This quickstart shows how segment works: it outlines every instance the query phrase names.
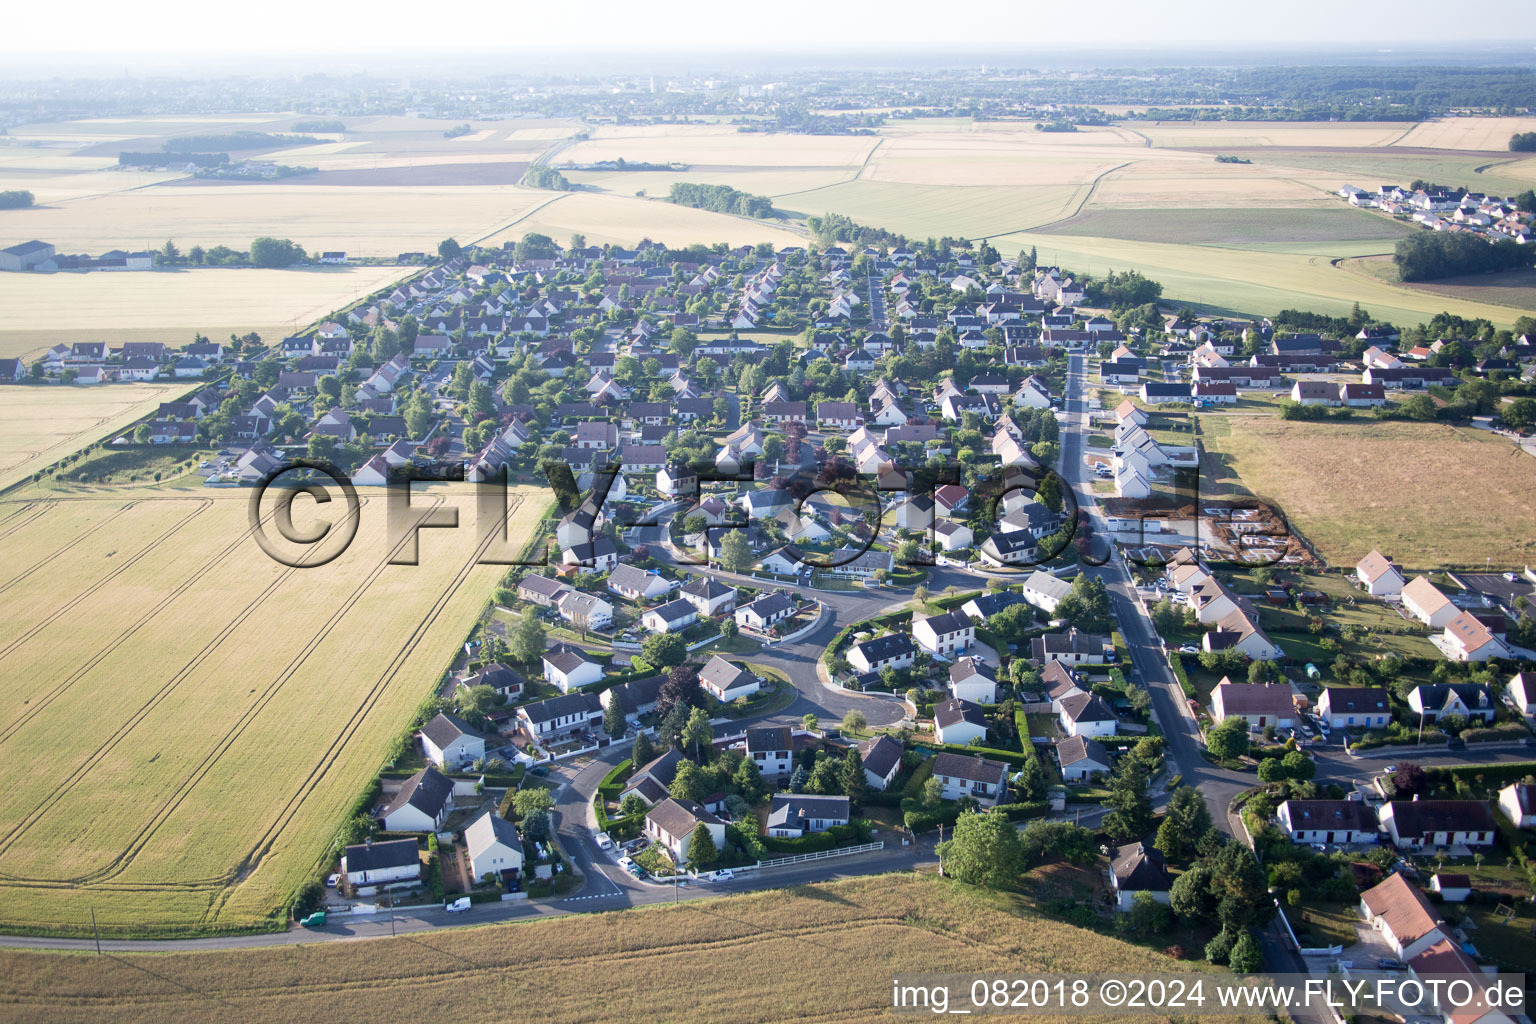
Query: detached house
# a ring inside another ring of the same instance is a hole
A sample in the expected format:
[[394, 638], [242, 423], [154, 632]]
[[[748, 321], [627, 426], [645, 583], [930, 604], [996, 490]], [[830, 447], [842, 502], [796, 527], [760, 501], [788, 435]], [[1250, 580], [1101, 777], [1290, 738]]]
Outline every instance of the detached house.
[[1113, 735], [1117, 732], [1117, 720], [1113, 712], [1105, 702], [1095, 694], [1078, 692], [1061, 698], [1059, 716], [1061, 727], [1070, 736], [1095, 737]]
[[420, 734], [425, 755], [428, 760], [442, 768], [457, 768], [462, 764], [483, 758], [486, 750], [485, 740], [463, 719], [444, 713], [439, 713], [423, 727]]
[[668, 849], [679, 864], [687, 862], [693, 833], [699, 824], [705, 825], [718, 851], [724, 845], [726, 824], [696, 801], [688, 800], [680, 801], [669, 797], [649, 811], [646, 816], [644, 829], [646, 836]]
[[728, 611], [734, 606], [738, 595], [736, 589], [723, 584], [709, 576], [696, 576], [680, 588], [680, 597], [694, 606], [700, 615], [707, 617], [723, 611]]
[[785, 592], [767, 592], [734, 612], [734, 619], [739, 626], [756, 630], [760, 632], [768, 630], [775, 624], [793, 615], [795, 610], [795, 601]]
[[1421, 575], [1402, 588], [1401, 595], [1404, 610], [1434, 629], [1442, 629], [1461, 613], [1445, 594], [1435, 587], [1428, 577]]
[[984, 807], [991, 807], [1002, 801], [1007, 795], [1008, 766], [1002, 762], [984, 758], [980, 755], [970, 756], [942, 751], [933, 758], [933, 777], [940, 779], [943, 798], [953, 800], [968, 796]]
[[912, 638], [926, 650], [937, 655], [957, 653], [969, 647], [975, 636], [975, 626], [963, 611], [957, 610], [919, 620], [912, 625]]
[[1524, 783], [1512, 783], [1499, 790], [1497, 799], [1498, 805], [1513, 824], [1519, 828], [1529, 828], [1536, 827], [1536, 785]]
[[1074, 627], [1065, 632], [1046, 634], [1031, 641], [1031, 660], [1042, 665], [1054, 661], [1064, 662], [1068, 665], [1105, 664], [1114, 660], [1114, 648], [1108, 636], [1082, 633]]
[[564, 694], [599, 681], [603, 673], [602, 665], [588, 658], [577, 648], [563, 645], [546, 651], [542, 658], [543, 677]]
[[1409, 960], [1450, 936], [1450, 928], [1424, 895], [1400, 874], [1394, 872], [1379, 884], [1362, 894], [1360, 908], [1362, 916], [1383, 938], [1399, 959]]
[[1109, 774], [1112, 768], [1110, 758], [1104, 747], [1095, 740], [1082, 736], [1073, 736], [1058, 742], [1056, 749], [1061, 768], [1063, 779], [1069, 782], [1084, 782]]
[[949, 669], [949, 688], [952, 696], [977, 704], [997, 704], [997, 682], [993, 670], [979, 658], [959, 658]]
[[786, 726], [747, 728], [744, 739], [746, 757], [754, 761], [764, 778], [773, 778], [789, 774], [793, 766], [794, 739], [791, 728]]
[[434, 767], [429, 765], [406, 780], [379, 815], [385, 830], [395, 832], [430, 832], [439, 830], [453, 809], [453, 782]]
[[1346, 729], [1351, 728], [1374, 729], [1385, 727], [1391, 721], [1391, 710], [1387, 692], [1382, 689], [1367, 687], [1328, 687], [1323, 690], [1318, 703], [1318, 714], [1321, 720], [1332, 728]]
[[614, 593], [631, 601], [645, 601], [653, 599], [671, 591], [671, 583], [653, 571], [647, 571], [628, 564], [621, 564], [614, 567], [607, 580], [607, 588]]
[[1436, 638], [1436, 644], [1450, 659], [1464, 662], [1485, 661], [1491, 658], [1505, 658], [1510, 656], [1510, 651], [1503, 641], [1499, 639], [1485, 623], [1469, 612], [1461, 612], [1448, 622], [1441, 637]]
[[1284, 801], [1277, 811], [1276, 817], [1293, 842], [1350, 844], [1373, 843], [1377, 842], [1378, 822], [1371, 808], [1361, 800], [1296, 800]]
[[540, 740], [555, 739], [577, 731], [594, 728], [602, 725], [603, 707], [597, 695], [587, 691], [581, 691], [521, 706], [517, 710], [517, 719], [530, 735]]
[[760, 684], [756, 676], [742, 667], [733, 664], [714, 654], [699, 673], [700, 687], [721, 703], [727, 703], [742, 697], [751, 696], [759, 691]]
[[1497, 829], [1487, 803], [1477, 800], [1416, 800], [1397, 800], [1383, 804], [1378, 812], [1381, 828], [1391, 835], [1393, 843], [1401, 849], [1418, 850], [1458, 846], [1479, 847], [1492, 845]]
[[934, 706], [933, 717], [935, 734], [941, 743], [963, 745], [969, 744], [973, 740], [982, 740], [986, 737], [987, 727], [985, 715], [976, 704], [957, 698], [952, 698]]
[[1417, 686], [1410, 692], [1408, 702], [1410, 708], [1430, 724], [1450, 716], [1457, 716], [1469, 720], [1479, 720], [1490, 725], [1496, 717], [1497, 703], [1489, 687], [1470, 683], [1448, 684], [1428, 684]]
[[881, 735], [863, 742], [859, 745], [866, 781], [871, 788], [878, 791], [886, 791], [901, 770], [903, 750], [901, 743], [889, 736]]
[[1211, 700], [1211, 716], [1217, 723], [1231, 717], [1243, 718], [1250, 730], [1258, 730], [1271, 725], [1277, 728], [1287, 728], [1294, 725], [1296, 715], [1289, 685], [1232, 683], [1226, 676], [1213, 690]]
[[1367, 593], [1377, 597], [1393, 597], [1402, 593], [1406, 582], [1403, 576], [1395, 567], [1390, 559], [1374, 549], [1357, 564], [1355, 576], [1357, 580]]
[[1170, 900], [1172, 878], [1168, 873], [1162, 856], [1156, 849], [1138, 842], [1122, 846], [1117, 849], [1111, 864], [1111, 879], [1116, 895], [1116, 908], [1121, 912], [1127, 912], [1133, 908], [1135, 896], [1144, 891], [1159, 903], [1167, 904]]
[[796, 794], [777, 794], [772, 797], [765, 827], [767, 835], [782, 838], [791, 838], [825, 831], [835, 825], [847, 825], [850, 817], [850, 802], [847, 796]]
[[640, 619], [644, 628], [653, 633], [665, 633], [677, 631], [685, 628], [698, 620], [699, 614], [695, 606], [686, 600], [679, 598], [645, 611]]
[[891, 633], [854, 644], [848, 651], [847, 660], [860, 673], [878, 672], [888, 666], [898, 670], [911, 666], [915, 656], [915, 648], [909, 635], [901, 633]]

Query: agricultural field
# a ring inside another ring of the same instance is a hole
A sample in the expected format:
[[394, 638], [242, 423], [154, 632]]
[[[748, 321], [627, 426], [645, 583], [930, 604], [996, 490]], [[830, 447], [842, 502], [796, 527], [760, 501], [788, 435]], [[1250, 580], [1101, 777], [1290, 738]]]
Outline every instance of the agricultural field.
[[702, 241], [707, 244], [723, 242], [736, 246], [767, 241], [776, 246], [800, 246], [806, 243], [805, 236], [782, 226], [783, 222], [728, 215], [672, 204], [661, 200], [588, 193], [540, 193], [542, 204], [501, 231], [484, 238], [484, 244], [492, 246], [517, 239], [527, 232], [541, 232], [564, 242], [572, 233], [584, 233], [589, 244], [634, 244], [645, 237], [678, 247]]
[[200, 385], [196, 382], [177, 381], [96, 386], [27, 385], [5, 387], [0, 405], [0, 491], [87, 444], [111, 436], [113, 432], [144, 417], [163, 402], [176, 401]]
[[1149, 208], [1137, 209], [1109, 209], [1097, 208], [1040, 229], [1051, 234], [1111, 238], [1144, 242], [1174, 242], [1198, 245], [1232, 245], [1394, 240], [1414, 229], [1397, 221], [1341, 205], [1314, 209], [1216, 208], [1193, 211]]
[[358, 266], [275, 270], [247, 268], [209, 268], [131, 273], [0, 274], [0, 306], [8, 313], [0, 328], [0, 355], [30, 358], [46, 351], [52, 344], [80, 341], [159, 341], [171, 344], [189, 342], [197, 331], [214, 339], [255, 331], [269, 343], [417, 270], [409, 267]]
[[1207, 495], [1252, 494], [1272, 500], [1331, 565], [1352, 565], [1374, 546], [1411, 571], [1449, 568], [1528, 564], [1536, 552], [1536, 482], [1529, 457], [1508, 442], [1484, 432], [1438, 424], [1372, 420], [1307, 422], [1257, 416], [1200, 416], [1204, 450], [1202, 489]]
[[[1403, 285], [1414, 290], [1455, 300], [1472, 301], [1508, 306], [1526, 315], [1536, 310], [1536, 270], [1517, 270], [1440, 279], [1434, 282], [1416, 282]], [[1342, 269], [1366, 274], [1376, 279], [1399, 284], [1396, 264], [1386, 255], [1345, 260]]]
[[[221, 1021], [343, 1022], [391, 1014], [403, 1004], [430, 1005], [446, 1019], [492, 1016], [537, 994], [540, 1004], [560, 1007], [560, 1020], [576, 1022], [646, 1019], [665, 1001], [667, 1020], [729, 1022], [820, 1021], [858, 1022], [890, 1019], [891, 979], [919, 965], [924, 972], [1171, 972], [1198, 969], [1194, 964], [1042, 916], [1018, 899], [971, 889], [931, 875], [888, 875], [559, 920], [453, 929], [367, 942], [337, 942], [223, 952], [90, 957], [17, 951], [0, 951], [0, 1000], [19, 1009], [35, 1007], [60, 1024], [98, 1017], [100, 992], [113, 992], [113, 1017], [122, 1024], [206, 1019], [210, 1000], [217, 1000]], [[784, 984], [783, 966], [798, 964], [795, 984]]]
[[[207, 933], [267, 928], [293, 891], [318, 870], [331, 837], [419, 703], [431, 693], [450, 653], [478, 616], [501, 569], [477, 563], [473, 492], [446, 486], [416, 492], [414, 505], [459, 507], [462, 528], [430, 531], [422, 540], [418, 566], [390, 565], [383, 493], [363, 491], [355, 541], [336, 560], [321, 564], [337, 543], [328, 539], [292, 569], [269, 558], [252, 538], [246, 489], [206, 489], [195, 475], [155, 487], [110, 487], [65, 475], [0, 502], [0, 612], [10, 626], [0, 646], [0, 672], [11, 683], [0, 697], [0, 757], [25, 766], [0, 801], [0, 924], [6, 931], [87, 932], [91, 906], [104, 933]], [[512, 492], [509, 534], [519, 544], [541, 517], [548, 492], [519, 487]], [[346, 509], [300, 502], [294, 508], [299, 530], [327, 517], [345, 529]]]

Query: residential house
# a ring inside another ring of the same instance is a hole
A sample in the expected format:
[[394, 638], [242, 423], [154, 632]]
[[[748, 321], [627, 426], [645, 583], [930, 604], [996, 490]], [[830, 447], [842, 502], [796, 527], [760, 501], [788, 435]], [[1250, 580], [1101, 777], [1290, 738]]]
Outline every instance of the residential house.
[[671, 582], [654, 571], [643, 570], [629, 564], [618, 564], [611, 572], [606, 582], [607, 588], [612, 592], [629, 600], [638, 602], [651, 600], [671, 592]]
[[1435, 638], [1436, 645], [1452, 660], [1466, 662], [1485, 661], [1491, 658], [1508, 658], [1511, 653], [1505, 643], [1494, 634], [1487, 624], [1469, 612], [1461, 612], [1448, 622], [1442, 636]]
[[1243, 718], [1250, 730], [1259, 730], [1271, 725], [1277, 728], [1288, 728], [1294, 726], [1296, 714], [1290, 688], [1287, 684], [1272, 684], [1234, 683], [1224, 676], [1211, 693], [1211, 713], [1214, 721], [1221, 722], [1230, 717]]
[[899, 670], [909, 667], [913, 662], [916, 650], [909, 635], [902, 633], [891, 633], [856, 643], [849, 648], [847, 658], [850, 665], [860, 673], [878, 672], [887, 666]]
[[1080, 632], [1075, 626], [1065, 632], [1049, 633], [1031, 640], [1031, 659], [1041, 665], [1054, 661], [1061, 661], [1070, 665], [1105, 664], [1114, 660], [1115, 656], [1113, 644], [1108, 636]]
[[1064, 731], [1070, 736], [1096, 737], [1113, 735], [1117, 732], [1118, 723], [1113, 711], [1099, 696], [1088, 693], [1078, 693], [1068, 695], [1060, 699], [1059, 721]]
[[738, 626], [753, 629], [760, 632], [768, 630], [777, 623], [788, 618], [794, 614], [797, 603], [786, 593], [781, 591], [765, 592], [749, 604], [737, 609], [734, 613], [734, 618]]
[[644, 628], [652, 633], [665, 633], [677, 631], [685, 628], [698, 620], [699, 616], [697, 608], [686, 600], [679, 598], [646, 610], [640, 619]]
[[664, 675], [654, 675], [622, 683], [601, 692], [599, 699], [604, 709], [617, 702], [626, 719], [633, 721], [654, 710], [657, 704], [661, 687], [667, 679]]
[[676, 776], [677, 768], [684, 758], [675, 748], [670, 748], [645, 765], [635, 770], [625, 784], [619, 795], [620, 803], [632, 794], [637, 796], [649, 807], [653, 807], [668, 798], [670, 787]]
[[1023, 600], [1049, 614], [1054, 614], [1062, 600], [1070, 593], [1071, 584], [1048, 572], [1036, 569], [1024, 582], [1020, 592]]
[[755, 762], [764, 778], [775, 778], [788, 775], [793, 769], [794, 738], [790, 726], [751, 727], [745, 731], [744, 744], [747, 757]]
[[453, 809], [453, 782], [430, 764], [406, 780], [379, 815], [385, 830], [393, 832], [431, 832], [439, 830]]
[[1426, 897], [1401, 874], [1394, 872], [1383, 881], [1361, 894], [1360, 915], [1377, 931], [1399, 960], [1408, 960], [1451, 936], [1450, 928]]
[[1456, 903], [1463, 903], [1470, 897], [1472, 889], [1470, 876], [1466, 874], [1438, 872], [1431, 877], [1429, 889], [1439, 894], [1443, 902]]
[[1414, 800], [1393, 800], [1380, 806], [1378, 813], [1382, 830], [1388, 833], [1397, 847], [1414, 851], [1458, 846], [1483, 847], [1493, 845], [1497, 829], [1487, 803], [1479, 800]]
[[1403, 576], [1388, 557], [1374, 549], [1357, 564], [1355, 576], [1360, 585], [1372, 596], [1387, 598], [1402, 594], [1406, 582]]
[[984, 807], [994, 806], [1005, 799], [1007, 794], [1008, 766], [1002, 762], [984, 758], [979, 754], [973, 756], [941, 751], [933, 759], [932, 775], [940, 780], [943, 799], [957, 800], [968, 796]]
[[825, 831], [835, 825], [847, 825], [850, 818], [850, 802], [848, 796], [817, 795], [788, 793], [772, 795], [765, 827], [767, 835], [780, 838], [792, 838]]
[[542, 657], [543, 677], [564, 694], [599, 681], [603, 674], [602, 664], [590, 659], [579, 649], [573, 646], [561, 645], [546, 651]]
[[959, 658], [949, 669], [949, 690], [954, 697], [976, 704], [997, 704], [997, 681], [993, 669], [978, 657]]
[[656, 472], [655, 483], [659, 493], [672, 497], [691, 495], [697, 492], [697, 474], [691, 469], [681, 464], [669, 463]]
[[747, 697], [759, 692], [761, 684], [756, 676], [748, 670], [727, 661], [718, 655], [713, 655], [698, 674], [701, 688], [722, 703], [728, 703], [742, 697]]
[[523, 682], [520, 676], [504, 665], [494, 661], [477, 672], [461, 676], [458, 682], [458, 688], [467, 691], [479, 686], [488, 686], [498, 695], [508, 700], [514, 700], [522, 694]]
[[421, 729], [420, 735], [426, 759], [441, 768], [457, 769], [463, 764], [481, 759], [485, 756], [486, 746], [484, 737], [480, 736], [464, 719], [445, 713], [439, 713]]
[[701, 617], [708, 617], [733, 608], [738, 596], [737, 590], [707, 576], [696, 576], [680, 588], [680, 597], [694, 606]]
[[1513, 675], [1506, 687], [1506, 693], [1516, 710], [1523, 714], [1529, 715], [1536, 711], [1536, 673], [1525, 671]]
[[1331, 728], [1345, 729], [1349, 728], [1372, 729], [1384, 728], [1391, 721], [1391, 710], [1387, 691], [1371, 687], [1326, 687], [1318, 700], [1318, 717]]
[[717, 850], [724, 846], [726, 824], [696, 801], [688, 800], [681, 801], [668, 797], [649, 811], [646, 815], [644, 829], [645, 835], [657, 843], [667, 848], [679, 864], [687, 863], [692, 835], [699, 824], [704, 824]]
[[1377, 842], [1378, 821], [1370, 806], [1359, 800], [1303, 800], [1291, 799], [1283, 802], [1276, 812], [1277, 820], [1293, 842], [1300, 843], [1362, 844]]
[[988, 729], [985, 716], [980, 707], [971, 702], [957, 698], [951, 698], [934, 706], [933, 717], [935, 734], [941, 743], [965, 745], [974, 740], [984, 740]]
[[1096, 740], [1080, 735], [1069, 737], [1057, 743], [1056, 748], [1063, 779], [1069, 782], [1089, 782], [1109, 774], [1112, 769], [1110, 758], [1104, 747]]
[[1448, 717], [1458, 717], [1468, 720], [1476, 719], [1490, 725], [1496, 717], [1498, 706], [1490, 687], [1471, 683], [1452, 683], [1448, 684], [1420, 684], [1409, 693], [1408, 706], [1429, 725]]
[[880, 735], [862, 742], [859, 747], [866, 780], [871, 789], [883, 792], [887, 790], [901, 770], [902, 764], [903, 748], [900, 742], [886, 735]]
[[464, 836], [471, 877], [476, 880], [502, 877], [503, 872], [521, 873], [524, 865], [522, 842], [513, 823], [505, 819], [493, 808], [489, 808], [465, 829]]
[[1403, 609], [1433, 629], [1444, 629], [1461, 611], [1429, 580], [1428, 576], [1420, 575], [1401, 589]]
[[923, 648], [936, 655], [956, 654], [970, 646], [975, 636], [975, 626], [962, 610], [955, 610], [937, 615], [931, 616], [915, 621], [912, 627], [912, 637]]
[[370, 841], [345, 847], [340, 862], [340, 872], [352, 888], [359, 888], [414, 881], [421, 876], [421, 861], [418, 841], [412, 838], [376, 842]]
[[603, 715], [603, 707], [597, 695], [587, 691], [579, 691], [518, 707], [517, 719], [530, 735], [542, 741], [558, 739], [575, 732], [600, 727]]
[[1172, 882], [1161, 853], [1154, 848], [1138, 841], [1118, 847], [1112, 859], [1111, 868], [1111, 879], [1116, 898], [1116, 909], [1121, 912], [1131, 911], [1137, 894], [1148, 892], [1155, 901], [1165, 904], [1169, 903]]
[[1498, 791], [1497, 804], [1509, 820], [1518, 828], [1536, 828], [1536, 785], [1520, 782], [1508, 784]]
[[562, 619], [583, 630], [605, 630], [612, 626], [614, 609], [610, 603], [597, 596], [570, 589], [561, 595], [555, 605]]

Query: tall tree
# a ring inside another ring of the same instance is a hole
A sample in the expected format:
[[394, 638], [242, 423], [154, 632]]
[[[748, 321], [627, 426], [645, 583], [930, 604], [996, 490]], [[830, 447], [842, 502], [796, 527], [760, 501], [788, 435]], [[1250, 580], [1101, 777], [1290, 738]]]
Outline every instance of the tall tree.
[[869, 786], [865, 773], [861, 754], [857, 747], [850, 747], [843, 759], [840, 769], [839, 780], [843, 793], [850, 799], [850, 811], [856, 811], [868, 796]]
[[993, 811], [985, 814], [970, 812], [961, 814], [954, 827], [952, 839], [939, 844], [938, 851], [941, 864], [945, 873], [965, 883], [999, 890], [1013, 888], [1025, 866], [1019, 832], [1002, 812]]
[[719, 852], [712, 834], [705, 823], [701, 822], [695, 826], [689, 840], [687, 862], [689, 867], [696, 871], [708, 869], [716, 862]]
[[531, 612], [524, 612], [512, 630], [509, 638], [508, 651], [511, 658], [523, 664], [531, 664], [543, 657], [546, 641], [546, 633], [544, 627]]
[[708, 713], [702, 708], [696, 707], [691, 711], [681, 739], [685, 748], [692, 747], [694, 759], [700, 761], [703, 750], [709, 749], [713, 739], [713, 734]]

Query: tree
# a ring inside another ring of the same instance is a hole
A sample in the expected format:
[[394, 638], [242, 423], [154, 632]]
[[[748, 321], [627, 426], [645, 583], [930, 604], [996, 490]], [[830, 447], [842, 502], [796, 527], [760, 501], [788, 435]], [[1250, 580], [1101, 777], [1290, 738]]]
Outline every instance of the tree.
[[694, 871], [706, 870], [717, 861], [718, 853], [714, 838], [708, 826], [700, 821], [691, 833], [688, 845], [687, 864]]
[[662, 633], [649, 636], [642, 643], [641, 653], [644, 660], [653, 666], [659, 668], [669, 668], [681, 665], [687, 656], [687, 644], [681, 635], [674, 633]]
[[1409, 798], [1425, 793], [1426, 778], [1421, 766], [1412, 762], [1406, 762], [1398, 766], [1392, 777], [1396, 796]]
[[1219, 760], [1229, 760], [1241, 757], [1247, 753], [1249, 745], [1249, 735], [1246, 720], [1233, 716], [1225, 719], [1207, 732], [1207, 746], [1211, 755]]
[[727, 640], [736, 637], [740, 631], [734, 617], [726, 617], [720, 624], [720, 635]]
[[1228, 958], [1230, 968], [1237, 973], [1256, 973], [1262, 970], [1262, 955], [1258, 944], [1250, 931], [1244, 931], [1232, 946]]
[[305, 255], [303, 248], [286, 239], [277, 239], [269, 237], [260, 237], [251, 242], [250, 253], [252, 264], [260, 268], [282, 268], [290, 266], [303, 260]]
[[720, 567], [726, 571], [740, 573], [750, 568], [753, 560], [751, 551], [743, 532], [739, 530], [729, 530], [721, 542], [719, 560]]
[[620, 813], [625, 817], [632, 817], [636, 815], [643, 814], [648, 810], [643, 798], [637, 793], [629, 793], [622, 800], [620, 806]]
[[534, 813], [551, 809], [554, 804], [551, 792], [542, 786], [535, 786], [519, 790], [513, 797], [513, 806], [519, 819], [523, 819]]
[[1263, 759], [1259, 764], [1257, 773], [1260, 781], [1266, 784], [1270, 784], [1282, 781], [1288, 777], [1283, 764], [1280, 759], [1271, 757]]
[[859, 710], [851, 710], [845, 714], [842, 723], [843, 728], [850, 731], [860, 731], [866, 728], [867, 722], [864, 715]]
[[511, 631], [508, 646], [508, 655], [516, 661], [525, 664], [531, 664], [542, 658], [546, 643], [546, 633], [544, 627], [531, 611], [525, 611]]
[[619, 738], [626, 729], [626, 719], [619, 700], [614, 698], [605, 709], [603, 719], [605, 731], [610, 738]]
[[817, 732], [819, 729], [819, 719], [814, 713], [807, 713], [802, 718], [802, 726], [808, 732]]
[[641, 732], [636, 738], [632, 750], [631, 757], [633, 768], [637, 770], [651, 762], [656, 757], [654, 745], [648, 733]]
[[520, 830], [524, 839], [531, 842], [540, 842], [547, 841], [550, 837], [550, 819], [547, 811], [541, 810], [530, 814], [520, 820]]
[[1165, 597], [1154, 605], [1151, 611], [1151, 616], [1154, 626], [1159, 634], [1165, 637], [1181, 627], [1183, 623], [1183, 613], [1172, 602], [1169, 598]]
[[1299, 750], [1293, 750], [1283, 756], [1282, 764], [1288, 778], [1300, 781], [1310, 781], [1316, 774], [1316, 763]]
[[151, 435], [151, 430], [149, 424], [145, 423], [140, 423], [136, 428], [134, 432], [134, 439], [137, 444], [145, 444], [149, 443]]
[[1172, 913], [1169, 907], [1159, 902], [1150, 891], [1135, 892], [1125, 919], [1128, 930], [1137, 935], [1155, 935], [1166, 931], [1171, 923]]
[[682, 735], [683, 747], [693, 746], [695, 761], [700, 759], [702, 747], [711, 746], [713, 735], [708, 713], [702, 708], [695, 707], [690, 713]]
[[760, 767], [754, 758], [746, 757], [741, 760], [732, 776], [731, 781], [741, 798], [750, 804], [754, 804], [764, 796], [765, 788]]
[[173, 265], [180, 262], [181, 256], [179, 249], [174, 243], [173, 240], [167, 239], [158, 252], [158, 261], [166, 265]]
[[943, 785], [937, 777], [931, 776], [923, 783], [921, 794], [921, 803], [923, 808], [930, 811], [938, 808], [942, 802], [943, 796]]
[[804, 793], [809, 782], [809, 773], [803, 765], [800, 765], [795, 768], [791, 775], [789, 782], [790, 791], [794, 793]]
[[984, 814], [969, 812], [961, 814], [954, 827], [952, 839], [940, 844], [938, 850], [941, 865], [945, 873], [965, 883], [993, 889], [1008, 889], [1015, 885], [1025, 866], [1019, 832], [1003, 813], [994, 811]]
[[462, 249], [459, 243], [455, 239], [450, 237], [441, 241], [438, 245], [437, 250], [440, 257], [445, 260], [450, 260], [459, 257], [462, 253]]
[[867, 796], [869, 788], [865, 774], [861, 755], [857, 747], [851, 747], [844, 756], [840, 767], [839, 780], [842, 791], [849, 798], [851, 811], [857, 810]]
[[658, 694], [657, 714], [664, 718], [676, 708], [683, 708], [685, 716], [688, 709], [702, 706], [703, 702], [696, 671], [690, 665], [677, 665], [671, 669]]
[[698, 800], [707, 794], [705, 789], [706, 781], [700, 768], [691, 761], [679, 760], [677, 764], [674, 778], [669, 787], [669, 795], [676, 800]]
[[1186, 924], [1201, 922], [1208, 919], [1214, 908], [1214, 904], [1210, 894], [1210, 884], [1209, 869], [1202, 864], [1197, 863], [1177, 877], [1170, 888], [1170, 908]]
[[1251, 851], [1241, 843], [1230, 842], [1223, 845], [1211, 862], [1211, 892], [1216, 901], [1216, 912], [1223, 928], [1236, 930], [1265, 924], [1273, 915], [1275, 908], [1269, 896], [1267, 877]]
[[1149, 780], [1147, 766], [1136, 757], [1121, 758], [1108, 784], [1110, 794], [1102, 803], [1111, 810], [1104, 818], [1103, 827], [1114, 841], [1123, 843], [1142, 835], [1150, 828], [1152, 817], [1152, 804], [1148, 791]]
[[1106, 620], [1109, 613], [1109, 600], [1107, 588], [1103, 580], [1081, 572], [1073, 581], [1068, 594], [1059, 602], [1056, 614], [1082, 629]]

